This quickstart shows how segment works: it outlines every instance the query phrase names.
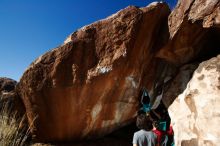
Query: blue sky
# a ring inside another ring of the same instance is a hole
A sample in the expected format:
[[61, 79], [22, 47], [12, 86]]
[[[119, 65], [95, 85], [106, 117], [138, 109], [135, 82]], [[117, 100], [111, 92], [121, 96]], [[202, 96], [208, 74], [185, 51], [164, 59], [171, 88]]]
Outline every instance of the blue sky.
[[[0, 77], [8, 77], [18, 81], [27, 67], [38, 57], [51, 49], [56, 47], [63, 43], [66, 37], [77, 29], [83, 26], [108, 16], [129, 5], [133, 5], [143, 7], [155, 0], [0, 0], [0, 73]], [[176, 0], [165, 0], [171, 7], [175, 7]]]

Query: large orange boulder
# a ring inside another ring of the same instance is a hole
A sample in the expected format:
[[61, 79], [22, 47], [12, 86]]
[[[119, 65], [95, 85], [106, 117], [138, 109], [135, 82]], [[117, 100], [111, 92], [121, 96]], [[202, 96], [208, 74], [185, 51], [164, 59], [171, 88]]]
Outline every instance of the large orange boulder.
[[220, 5], [219, 0], [179, 0], [177, 5], [175, 9], [174, 9], [169, 17], [169, 25], [171, 37], [173, 37], [181, 30], [184, 25], [184, 21], [189, 21], [192, 23], [201, 23], [201, 25], [205, 28], [216, 27], [220, 27]]
[[143, 8], [139, 8], [132, 6], [128, 7], [109, 17], [82, 28], [78, 30], [69, 36], [63, 45], [48, 52], [40, 57], [34, 62], [30, 66], [25, 72], [21, 79], [17, 88], [25, 106], [31, 130], [38, 140], [43, 141], [53, 141], [76, 140], [87, 138], [96, 138], [107, 134], [133, 121], [139, 104], [138, 93], [142, 86], [146, 86], [152, 94], [153, 87], [159, 77], [166, 74], [167, 63], [161, 64], [160, 60], [156, 59], [155, 56], [159, 50], [166, 42], [168, 38], [168, 33], [166, 25], [168, 16], [170, 12], [168, 6], [163, 3], [153, 3], [148, 6]]
[[179, 66], [194, 61], [199, 58], [202, 60], [208, 59], [220, 53], [219, 47], [220, 37], [220, 5], [219, 0], [179, 0], [175, 8], [170, 15], [168, 21], [170, 36], [170, 41], [160, 51], [157, 55], [158, 57], [163, 58]]

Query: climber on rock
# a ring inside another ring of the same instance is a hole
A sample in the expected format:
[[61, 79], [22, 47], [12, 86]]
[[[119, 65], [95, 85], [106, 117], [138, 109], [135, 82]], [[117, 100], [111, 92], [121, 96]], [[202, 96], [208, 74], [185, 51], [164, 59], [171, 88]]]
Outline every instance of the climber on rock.
[[141, 98], [141, 102], [140, 100], [141, 107], [139, 111], [138, 110], [138, 115], [140, 115], [144, 114], [149, 117], [152, 121], [154, 121], [156, 129], [154, 130], [155, 134], [157, 134], [158, 137], [157, 141], [159, 145], [159, 146], [162, 145], [163, 142], [165, 146], [169, 146], [171, 145], [168, 143], [172, 143], [173, 139], [173, 132], [169, 132], [173, 130], [171, 129], [170, 128], [170, 123], [171, 119], [170, 118], [167, 110], [162, 101], [163, 92], [162, 88], [161, 89], [162, 91], [158, 92], [159, 94], [154, 97], [150, 96], [145, 87], [142, 89]]

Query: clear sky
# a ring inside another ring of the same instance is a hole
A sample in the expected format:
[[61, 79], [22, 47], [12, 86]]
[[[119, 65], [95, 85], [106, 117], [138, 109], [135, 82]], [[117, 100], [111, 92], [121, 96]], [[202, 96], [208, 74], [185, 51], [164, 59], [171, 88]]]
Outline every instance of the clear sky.
[[[27, 67], [38, 57], [51, 49], [56, 47], [63, 43], [63, 42], [70, 33], [83, 26], [104, 18], [130, 5], [133, 5], [143, 7], [155, 0], [0, 0], [0, 77], [8, 77], [18, 81]], [[176, 0], [165, 0], [172, 8], [175, 6]]]

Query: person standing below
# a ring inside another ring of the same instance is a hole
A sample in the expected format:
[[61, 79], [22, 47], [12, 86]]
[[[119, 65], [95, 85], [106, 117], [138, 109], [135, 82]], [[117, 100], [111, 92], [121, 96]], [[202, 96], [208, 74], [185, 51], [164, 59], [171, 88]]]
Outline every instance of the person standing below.
[[155, 128], [154, 130], [153, 128], [153, 132], [157, 135], [157, 142], [159, 146], [174, 146], [174, 142], [173, 139], [174, 133], [171, 125], [169, 128], [170, 129], [165, 130], [165, 131], [161, 129], [162, 128], [158, 125], [160, 124], [156, 122], [154, 123], [153, 124]]
[[153, 127], [153, 123], [151, 119], [149, 118], [151, 117], [149, 117], [144, 114], [141, 114], [137, 116], [136, 125], [140, 130], [134, 133], [133, 140], [133, 146], [156, 146], [157, 141], [157, 137], [155, 133], [152, 131]]

